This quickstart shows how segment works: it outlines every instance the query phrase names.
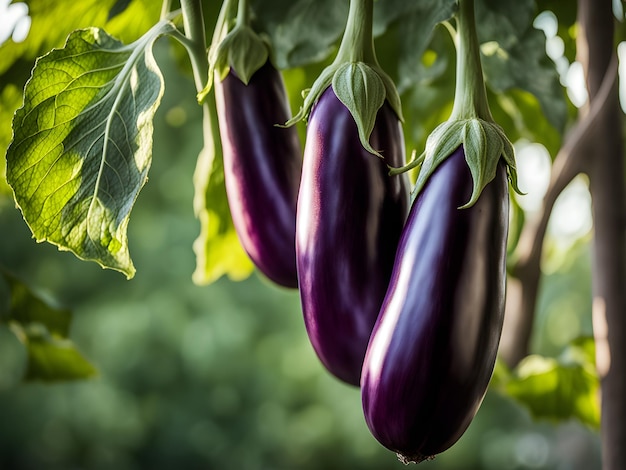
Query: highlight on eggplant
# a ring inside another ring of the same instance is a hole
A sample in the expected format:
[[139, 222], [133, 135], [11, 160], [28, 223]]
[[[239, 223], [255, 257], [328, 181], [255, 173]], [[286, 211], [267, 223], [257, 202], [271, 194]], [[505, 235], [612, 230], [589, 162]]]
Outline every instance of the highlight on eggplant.
[[384, 161], [368, 152], [361, 144], [356, 123], [350, 112], [329, 86], [315, 105], [309, 119], [297, 213], [296, 252], [300, 292], [305, 324], [310, 341], [321, 361], [330, 372], [347, 383], [358, 386], [365, 351], [390, 279], [396, 248], [409, 207], [409, 182], [407, 175], [389, 176], [386, 164], [401, 164], [405, 159], [404, 139], [399, 119], [387, 102], [380, 108], [370, 140], [372, 147], [383, 149]]
[[462, 209], [472, 195], [473, 179], [465, 159], [463, 147], [459, 147], [453, 154], [443, 161], [430, 177], [412, 205], [398, 248], [390, 284], [368, 346], [361, 379], [362, 401], [366, 422], [373, 435], [381, 444], [397, 453], [403, 462], [418, 462], [445, 451], [461, 437], [477, 412], [486, 391], [494, 366], [503, 322], [506, 274], [505, 268], [509, 202], [506, 165], [500, 161], [494, 179], [486, 185], [473, 206]]

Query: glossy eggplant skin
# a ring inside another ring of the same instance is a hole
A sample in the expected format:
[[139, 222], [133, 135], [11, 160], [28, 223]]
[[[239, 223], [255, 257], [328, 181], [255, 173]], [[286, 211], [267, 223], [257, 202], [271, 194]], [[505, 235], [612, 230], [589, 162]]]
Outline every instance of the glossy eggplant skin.
[[284, 128], [275, 125], [285, 123], [291, 116], [287, 95], [281, 75], [268, 61], [262, 68], [255, 72], [246, 86], [232, 71], [221, 81], [215, 80], [215, 91], [224, 163], [226, 191], [234, 225], [242, 246], [260, 271], [277, 284], [293, 288], [297, 287], [297, 277], [295, 257], [295, 229], [297, 198], [302, 165], [302, 151], [296, 127]]
[[362, 401], [366, 421], [372, 433], [382, 445], [398, 453], [402, 460], [418, 462], [446, 450], [462, 436], [480, 406], [493, 371], [503, 323], [506, 275], [505, 269], [509, 203], [506, 169], [502, 161], [498, 165], [496, 177], [485, 188], [474, 206], [464, 209], [457, 209], [469, 200], [472, 187], [471, 176], [461, 146], [437, 168], [413, 204], [399, 244], [392, 278], [370, 341], [362, 372]]
[[381, 152], [386, 161], [368, 152], [361, 146], [355, 120], [330, 87], [320, 97], [309, 118], [297, 215], [296, 248], [300, 293], [306, 329], [313, 347], [321, 361], [330, 372], [343, 381], [358, 386], [365, 351], [389, 282], [396, 248], [409, 209], [409, 183], [407, 175], [389, 176], [386, 163], [395, 166], [403, 165], [405, 158], [404, 139], [400, 122], [387, 102], [379, 109], [375, 126], [370, 138], [371, 145]]

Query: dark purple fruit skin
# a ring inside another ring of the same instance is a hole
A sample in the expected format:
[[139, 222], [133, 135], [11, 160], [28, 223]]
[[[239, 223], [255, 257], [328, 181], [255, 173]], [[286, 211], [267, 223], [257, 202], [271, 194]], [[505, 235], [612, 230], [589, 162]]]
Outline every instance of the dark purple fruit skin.
[[472, 188], [472, 179], [461, 146], [435, 171], [413, 204], [399, 244], [392, 278], [368, 347], [362, 374], [362, 403], [368, 427], [379, 442], [409, 461], [419, 461], [446, 450], [461, 437], [478, 410], [492, 374], [501, 333], [504, 309], [506, 273], [505, 269], [509, 203], [506, 168], [500, 161], [495, 179], [486, 186], [475, 205], [466, 209], [456, 209], [469, 201]]
[[216, 80], [215, 91], [224, 163], [226, 191], [234, 225], [242, 246], [260, 271], [277, 284], [293, 288], [297, 287], [297, 275], [295, 257], [295, 226], [298, 191], [302, 164], [302, 151], [296, 128], [277, 127], [276, 124], [284, 124], [291, 116], [286, 91], [281, 75], [268, 61], [262, 68], [255, 72], [246, 86], [232, 71], [222, 81]]
[[304, 155], [303, 172], [298, 202], [296, 248], [300, 292], [306, 328], [311, 342], [321, 361], [330, 372], [343, 381], [358, 386], [365, 351], [389, 282], [396, 248], [409, 209], [409, 183], [407, 175], [389, 176], [386, 164], [400, 166], [405, 163], [404, 139], [400, 122], [387, 102], [379, 111], [369, 143], [384, 155], [385, 161], [367, 152], [360, 143], [356, 122], [330, 86], [322, 95], [310, 114]]

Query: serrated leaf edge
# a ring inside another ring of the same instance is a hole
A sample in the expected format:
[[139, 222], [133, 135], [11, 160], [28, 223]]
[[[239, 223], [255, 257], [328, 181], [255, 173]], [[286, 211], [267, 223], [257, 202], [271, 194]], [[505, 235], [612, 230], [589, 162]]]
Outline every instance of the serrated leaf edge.
[[[145, 53], [150, 53], [149, 49], [159, 37], [163, 35], [172, 34], [177, 31], [175, 25], [166, 19], [157, 23], [139, 39], [128, 45], [122, 45], [116, 52], [132, 51], [130, 56], [117, 76], [111, 89], [107, 93], [105, 97], [115, 90], [119, 90], [130, 77], [135, 65]], [[100, 258], [85, 256], [81, 254], [76, 250], [58, 241], [52, 240], [47, 236], [37, 237], [30, 222], [24, 217], [25, 221], [38, 242], [47, 242], [56, 246], [61, 251], [69, 251], [82, 260], [95, 262], [103, 268], [114, 269], [126, 275], [127, 279], [133, 278], [136, 271], [129, 254], [127, 264], [117, 264], [107, 263]], [[36, 68], [40, 61], [48, 57], [55, 52], [65, 49], [74, 35], [87, 31], [91, 33], [96, 39], [102, 30], [94, 27], [73, 31], [68, 37], [63, 47], [53, 49], [37, 59], [30, 77], [25, 86], [25, 90], [33, 79]], [[122, 237], [120, 243], [128, 255], [127, 231], [128, 218], [119, 225]], [[104, 158], [100, 165], [96, 179], [96, 189], [99, 185], [104, 165]], [[109, 116], [113, 115], [119, 102], [119, 95], [114, 102]], [[17, 200], [15, 189], [12, 185], [15, 203], [24, 214], [23, 209]], [[163, 93], [163, 85], [154, 103], [158, 106]], [[81, 112], [87, 112], [94, 108], [98, 103], [93, 103]], [[103, 153], [106, 153], [109, 138], [105, 138], [105, 144], [103, 144]], [[88, 212], [92, 211], [94, 201], [98, 198], [92, 198]], [[131, 203], [131, 208], [134, 203], [139, 191], [145, 182], [144, 179], [134, 199]], [[110, 119], [105, 129], [105, 135], [110, 131]], [[10, 143], [9, 149], [14, 145], [15, 135]], [[25, 107], [25, 102], [17, 111], [15, 115]], [[162, 82], [162, 76], [157, 66], [157, 72]], [[156, 64], [152, 55], [152, 61]], [[98, 101], [102, 101], [102, 96]]]

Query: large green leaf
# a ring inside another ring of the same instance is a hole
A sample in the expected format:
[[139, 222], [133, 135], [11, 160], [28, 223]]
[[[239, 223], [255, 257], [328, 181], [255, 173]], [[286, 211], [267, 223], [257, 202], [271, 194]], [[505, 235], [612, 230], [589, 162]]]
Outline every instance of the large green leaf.
[[[404, 0], [386, 0], [374, 3], [374, 32], [376, 36], [383, 35], [381, 47], [376, 49], [380, 52], [378, 56], [382, 65], [392, 76], [397, 77], [396, 84], [401, 93], [414, 85], [417, 81], [426, 77], [432, 78], [432, 67], [429, 72], [422, 63], [422, 57], [431, 40], [434, 28], [440, 23], [451, 18], [456, 8], [456, 0], [425, 0], [413, 2], [408, 2]], [[393, 54], [386, 53], [384, 49], [393, 49]], [[443, 69], [439, 68], [437, 72], [442, 73]]]
[[[19, 43], [9, 40], [0, 45], [0, 155], [4, 155], [11, 139], [11, 118], [22, 103], [21, 91], [15, 94], [15, 90], [21, 90], [28, 79], [36, 58], [45, 54], [55, 47], [61, 47], [69, 34], [76, 29], [91, 27], [103, 27], [111, 34], [125, 42], [132, 42], [149, 30], [158, 20], [160, 8], [159, 2], [153, 2], [149, 0], [132, 0], [123, 12], [116, 15], [110, 14], [117, 3], [113, 0], [82, 0], [78, 2], [66, 0], [21, 0], [27, 4], [32, 22], [29, 33], [25, 40]], [[7, 186], [3, 184], [4, 162], [0, 166], [0, 198], [5, 192], [11, 194]]]
[[224, 170], [214, 98], [212, 93], [205, 102], [205, 118], [204, 147], [199, 155], [194, 175], [194, 211], [201, 224], [201, 231], [193, 246], [196, 257], [196, 268], [193, 274], [193, 282], [199, 285], [209, 284], [224, 275], [234, 280], [241, 280], [249, 276], [254, 267], [240, 244], [232, 220], [225, 189]]
[[571, 419], [576, 419], [593, 428], [598, 428], [600, 420], [599, 381], [594, 362], [594, 343], [592, 338], [581, 338], [571, 343], [559, 358], [554, 358], [532, 355], [525, 358], [512, 373], [504, 373], [505, 366], [500, 364], [494, 385], [527, 408], [535, 419], [544, 419], [556, 422]]
[[[68, 34], [77, 29], [89, 27], [105, 27], [108, 32], [127, 42], [133, 41], [141, 36], [153, 26], [158, 20], [161, 3], [148, 0], [133, 0], [121, 14], [111, 16], [111, 11], [117, 0], [83, 0], [79, 1], [61, 0], [21, 0], [29, 6], [29, 15], [32, 21], [29, 33], [25, 41], [18, 43], [9, 40], [0, 46], [0, 75], [3, 83], [8, 83], [5, 75], [10, 67], [19, 66], [19, 60], [28, 67], [23, 71], [27, 74], [34, 59], [55, 47], [60, 47]], [[10, 82], [19, 84], [19, 81], [10, 80]]]
[[496, 92], [503, 92], [517, 88], [528, 91], [536, 96], [547, 119], [559, 132], [563, 132], [567, 118], [567, 104], [564, 91], [553, 61], [547, 56], [545, 48], [546, 38], [543, 32], [533, 28], [533, 22], [535, 11], [535, 0], [483, 0], [477, 2], [476, 18], [477, 22], [477, 30], [481, 47], [484, 72], [489, 86]]
[[332, 45], [339, 39], [343, 31], [347, 17], [349, 5], [347, 1], [327, 0], [277, 0], [270, 2], [266, 2], [259, 0], [252, 0], [252, 5], [258, 24], [258, 29], [269, 36], [272, 45], [275, 64], [281, 69], [294, 67], [323, 60], [330, 54]]
[[145, 182], [151, 161], [153, 118], [163, 92], [163, 80], [152, 54], [152, 45], [158, 36], [175, 30], [171, 23], [161, 22], [134, 44], [126, 46], [99, 29], [92, 28], [72, 33], [63, 49], [54, 50], [39, 60], [25, 89], [24, 106], [17, 111], [13, 121], [14, 137], [7, 154], [7, 178], [25, 218], [38, 241], [48, 241], [74, 253], [80, 258], [97, 261], [102, 266], [122, 271], [131, 279], [135, 270], [128, 251], [127, 228], [130, 212], [138, 193]]

